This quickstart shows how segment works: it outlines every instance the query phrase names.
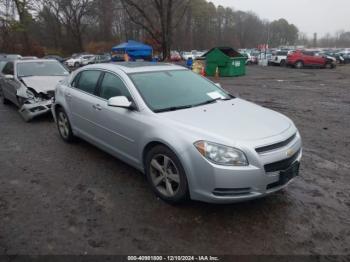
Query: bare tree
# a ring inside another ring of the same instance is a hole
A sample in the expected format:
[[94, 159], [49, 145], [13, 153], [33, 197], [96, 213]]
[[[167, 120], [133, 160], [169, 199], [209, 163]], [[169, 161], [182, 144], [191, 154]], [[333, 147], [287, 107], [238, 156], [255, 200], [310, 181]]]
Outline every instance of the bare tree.
[[[152, 45], [156, 51], [162, 51], [164, 60], [169, 58], [171, 48], [184, 51], [196, 49], [203, 50], [222, 45], [227, 45], [237, 48], [251, 48], [265, 42], [269, 39], [270, 47], [276, 47], [282, 44], [292, 44], [297, 41], [298, 29], [283, 19], [271, 22], [263, 20], [253, 13], [236, 10], [215, 5], [207, 0], [54, 0], [0, 0], [0, 46], [3, 52], [33, 53], [33, 46], [38, 50], [47, 50], [64, 55], [85, 50], [85, 49], [107, 51], [112, 45], [124, 40], [131, 39], [144, 41]], [[343, 32], [334, 37], [328, 36], [326, 40], [321, 39], [320, 44], [344, 46], [349, 42], [348, 35]]]
[[[32, 0], [6, 0], [2, 2], [5, 4], [5, 5], [7, 9], [10, 8], [18, 15], [19, 19], [19, 20], [16, 24], [16, 32], [21, 34], [22, 42], [22, 52], [28, 54], [30, 51], [30, 46], [31, 46], [29, 34], [29, 28], [32, 22], [32, 17], [29, 11], [31, 10]], [[14, 14], [11, 18], [12, 21], [8, 21], [6, 22], [11, 22], [15, 21], [14, 16], [15, 18]]]
[[173, 43], [173, 34], [174, 30], [182, 20], [189, 4], [189, 0], [147, 0], [143, 1], [129, 0], [121, 0], [127, 14], [131, 21], [138, 25], [145, 30], [156, 43], [160, 45], [163, 55], [163, 59], [168, 59], [170, 56], [170, 50]]
[[83, 39], [83, 35], [88, 25], [93, 23], [91, 14], [94, 12], [95, 4], [95, 0], [57, 0], [53, 1], [49, 0], [42, 0], [43, 4], [52, 11], [52, 14], [56, 15], [58, 19], [64, 26], [69, 36], [73, 38], [75, 44], [73, 47], [73, 51], [80, 51], [84, 49]]
[[13, 20], [15, 15], [15, 9], [12, 1], [10, 0], [0, 0], [0, 48], [3, 50], [9, 50], [11, 45], [10, 36], [11, 38], [11, 20]]

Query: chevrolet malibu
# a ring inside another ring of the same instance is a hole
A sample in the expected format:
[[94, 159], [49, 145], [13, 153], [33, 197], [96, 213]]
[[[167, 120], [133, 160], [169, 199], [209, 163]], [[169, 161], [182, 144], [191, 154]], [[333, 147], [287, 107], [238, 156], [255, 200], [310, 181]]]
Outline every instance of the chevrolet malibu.
[[52, 110], [60, 135], [65, 142], [72, 142], [76, 136], [81, 138], [131, 165], [145, 174], [151, 188], [158, 197], [170, 203], [176, 203], [189, 199], [215, 203], [229, 203], [259, 198], [285, 188], [298, 175], [302, 151], [302, 144], [300, 134], [291, 120], [281, 114], [232, 96], [218, 85], [182, 67], [169, 64], [137, 63], [91, 65], [78, 70], [57, 86]]

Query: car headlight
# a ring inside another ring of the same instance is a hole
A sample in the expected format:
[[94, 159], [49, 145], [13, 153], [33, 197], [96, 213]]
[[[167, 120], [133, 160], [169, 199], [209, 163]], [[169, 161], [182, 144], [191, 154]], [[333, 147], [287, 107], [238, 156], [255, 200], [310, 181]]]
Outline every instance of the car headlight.
[[249, 164], [247, 158], [244, 153], [240, 150], [235, 148], [222, 145], [206, 141], [199, 141], [194, 144], [197, 149], [203, 157], [214, 163], [219, 165], [232, 166], [248, 166]]

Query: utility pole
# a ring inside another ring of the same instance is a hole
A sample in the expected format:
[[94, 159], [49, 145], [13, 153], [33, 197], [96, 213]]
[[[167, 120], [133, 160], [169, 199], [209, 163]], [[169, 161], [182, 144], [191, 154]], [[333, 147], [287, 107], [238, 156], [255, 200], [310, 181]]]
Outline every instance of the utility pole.
[[317, 37], [317, 33], [314, 33], [313, 46], [315, 49], [317, 46], [317, 41], [318, 41]]

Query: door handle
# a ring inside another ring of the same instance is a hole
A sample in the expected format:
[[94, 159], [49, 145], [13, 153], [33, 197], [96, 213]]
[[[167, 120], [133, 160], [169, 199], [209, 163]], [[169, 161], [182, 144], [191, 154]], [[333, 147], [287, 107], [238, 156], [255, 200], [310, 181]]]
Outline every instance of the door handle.
[[68, 98], [71, 98], [73, 96], [69, 93], [67, 93], [64, 95]]
[[102, 109], [102, 108], [98, 103], [97, 105], [93, 105], [93, 108], [96, 110], [101, 111]]

